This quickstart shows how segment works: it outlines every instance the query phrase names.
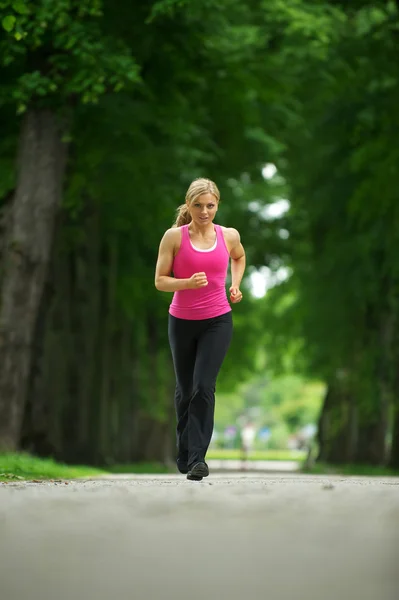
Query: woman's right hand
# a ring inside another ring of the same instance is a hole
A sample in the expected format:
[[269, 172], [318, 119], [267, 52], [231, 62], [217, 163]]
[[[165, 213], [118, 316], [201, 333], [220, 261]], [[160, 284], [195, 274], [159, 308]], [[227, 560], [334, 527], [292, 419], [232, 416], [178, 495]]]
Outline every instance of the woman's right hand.
[[208, 284], [207, 278], [205, 273], [204, 272], [200, 272], [198, 273], [194, 273], [188, 280], [188, 289], [195, 289], [207, 286]]

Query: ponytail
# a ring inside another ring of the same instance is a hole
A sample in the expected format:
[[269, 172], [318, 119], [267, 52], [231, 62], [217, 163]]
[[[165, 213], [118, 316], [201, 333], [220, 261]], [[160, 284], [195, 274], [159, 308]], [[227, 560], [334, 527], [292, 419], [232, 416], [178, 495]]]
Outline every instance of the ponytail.
[[175, 223], [174, 223], [173, 227], [180, 227], [187, 224], [191, 222], [191, 216], [189, 212], [187, 204], [182, 204], [182, 205], [178, 207], [176, 217]]

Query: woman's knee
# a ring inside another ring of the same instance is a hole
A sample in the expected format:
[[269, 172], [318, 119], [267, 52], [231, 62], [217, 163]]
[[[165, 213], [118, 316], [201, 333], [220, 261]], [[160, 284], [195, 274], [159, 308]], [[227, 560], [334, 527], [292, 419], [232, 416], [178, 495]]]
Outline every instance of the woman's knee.
[[205, 398], [209, 397], [213, 397], [215, 392], [215, 382], [204, 379], [195, 382], [194, 387], [194, 396], [205, 397]]
[[192, 396], [193, 392], [193, 386], [191, 385], [182, 385], [177, 384], [176, 387], [176, 392], [175, 390], [176, 396], [177, 396], [181, 398], [188, 399]]

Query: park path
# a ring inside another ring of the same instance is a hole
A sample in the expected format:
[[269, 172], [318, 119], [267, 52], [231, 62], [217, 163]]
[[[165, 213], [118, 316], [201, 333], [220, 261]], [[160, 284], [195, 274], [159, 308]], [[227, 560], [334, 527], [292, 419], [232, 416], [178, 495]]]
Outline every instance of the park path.
[[206, 462], [212, 470], [224, 471], [233, 471], [237, 472], [242, 471], [250, 471], [254, 472], [258, 471], [269, 472], [278, 472], [283, 473], [296, 472], [300, 470], [302, 464], [298, 461], [278, 460], [248, 460], [246, 461], [234, 459], [211, 459]]
[[90, 481], [0, 484], [0, 600], [253, 600], [397, 600], [399, 587], [399, 479], [350, 478], [280, 474], [213, 474], [203, 482], [189, 482], [182, 476], [122, 476]]

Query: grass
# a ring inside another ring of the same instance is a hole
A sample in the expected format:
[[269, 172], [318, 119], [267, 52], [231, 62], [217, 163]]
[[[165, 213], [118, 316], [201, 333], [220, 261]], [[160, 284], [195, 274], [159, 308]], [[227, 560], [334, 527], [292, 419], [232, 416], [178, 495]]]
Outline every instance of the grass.
[[45, 459], [34, 457], [24, 453], [7, 453], [5, 454], [0, 454], [0, 480], [5, 481], [23, 479], [35, 480], [48, 479], [74, 479], [99, 475], [104, 474], [103, 470], [94, 467], [78, 466], [71, 466], [59, 463], [51, 459]]
[[[250, 453], [249, 452], [248, 459], [253, 461], [257, 460], [261, 461], [265, 461], [269, 460], [274, 461], [303, 461], [306, 457], [306, 452], [301, 451], [279, 450], [258, 450]], [[210, 449], [207, 454], [207, 459], [222, 460], [242, 460], [242, 454], [241, 450], [231, 449], [228, 450], [224, 449]]]
[[300, 470], [304, 473], [327, 475], [358, 476], [383, 477], [399, 476], [399, 470], [396, 470], [386, 467], [362, 465], [330, 465], [323, 463], [317, 463], [308, 469], [304, 467]]
[[[0, 454], [0, 481], [25, 480], [57, 480], [89, 478], [107, 474], [147, 474], [151, 473], [166, 474], [175, 471], [174, 467], [171, 469], [160, 463], [146, 462], [129, 464], [115, 465], [99, 468], [81, 465], [67, 465], [48, 458], [39, 458], [23, 453]], [[284, 451], [255, 451], [249, 456], [249, 460], [303, 460], [304, 453]], [[206, 458], [224, 460], [232, 459], [241, 460], [241, 452], [237, 450], [213, 450], [208, 453]]]
[[[137, 463], [121, 465], [114, 465], [101, 469], [88, 466], [72, 466], [57, 462], [51, 459], [42, 459], [22, 453], [0, 454], [0, 481], [8, 482], [22, 480], [65, 480], [89, 478], [107, 474], [146, 474], [153, 473], [164, 474], [175, 471], [174, 466], [171, 470], [166, 466], [159, 463]], [[321, 463], [317, 463], [309, 468], [302, 467], [299, 472], [312, 474], [331, 475], [384, 477], [399, 476], [399, 470], [395, 470], [384, 467], [376, 467], [364, 465], [350, 465], [334, 466]], [[293, 460], [301, 462], [305, 459], [304, 452], [277, 451], [257, 451], [250, 454], [249, 460]], [[241, 454], [239, 450], [212, 450], [208, 452], [207, 459], [232, 460], [241, 460]]]
[[163, 465], [155, 463], [138, 463], [127, 465], [115, 465], [102, 469], [83, 465], [75, 466], [63, 464], [50, 459], [45, 459], [36, 457], [23, 453], [6, 453], [0, 455], [0, 481], [23, 480], [44, 480], [75, 479], [88, 478], [111, 473], [168, 473], [168, 468]]

